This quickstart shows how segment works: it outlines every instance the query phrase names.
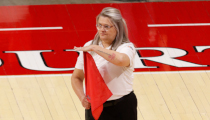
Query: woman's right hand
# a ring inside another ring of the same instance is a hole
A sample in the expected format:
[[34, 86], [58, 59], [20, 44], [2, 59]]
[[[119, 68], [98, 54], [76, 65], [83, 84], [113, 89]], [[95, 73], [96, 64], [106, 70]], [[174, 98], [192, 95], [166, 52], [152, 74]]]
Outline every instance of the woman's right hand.
[[87, 97], [85, 97], [81, 100], [82, 106], [86, 109], [90, 109], [91, 104], [90, 103], [89, 101], [88, 103]]

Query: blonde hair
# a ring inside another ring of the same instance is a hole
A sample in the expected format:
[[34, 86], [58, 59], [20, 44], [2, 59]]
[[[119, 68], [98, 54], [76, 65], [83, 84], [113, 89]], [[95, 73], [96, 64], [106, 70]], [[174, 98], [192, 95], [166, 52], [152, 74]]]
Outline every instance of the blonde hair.
[[[117, 31], [117, 34], [115, 39], [112, 43], [111, 49], [114, 50], [116, 50], [121, 44], [125, 43], [129, 43], [131, 41], [128, 38], [128, 32], [126, 23], [121, 14], [119, 10], [115, 8], [109, 7], [105, 7], [107, 8], [104, 8], [98, 16], [97, 15], [96, 21], [98, 24], [99, 17], [103, 16], [104, 17], [108, 17], [114, 25]], [[92, 42], [92, 44], [97, 45], [99, 44], [100, 38], [99, 33], [97, 32]]]

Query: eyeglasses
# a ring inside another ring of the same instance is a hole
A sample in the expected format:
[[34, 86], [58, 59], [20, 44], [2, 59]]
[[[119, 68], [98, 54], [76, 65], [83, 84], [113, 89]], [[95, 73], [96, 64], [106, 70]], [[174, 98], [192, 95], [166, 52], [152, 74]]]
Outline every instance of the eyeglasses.
[[98, 30], [100, 30], [104, 28], [105, 31], [107, 31], [112, 27], [114, 26], [105, 25], [97, 24], [96, 26]]

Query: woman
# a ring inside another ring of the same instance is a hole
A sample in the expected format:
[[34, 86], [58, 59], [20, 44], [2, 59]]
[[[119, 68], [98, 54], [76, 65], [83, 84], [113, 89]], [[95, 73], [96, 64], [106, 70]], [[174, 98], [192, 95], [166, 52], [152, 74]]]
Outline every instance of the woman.
[[[136, 53], [134, 45], [130, 42], [128, 38], [127, 27], [125, 22], [121, 15], [120, 11], [117, 9], [109, 7], [103, 9], [101, 13], [97, 17], [96, 21], [97, 25], [96, 26], [98, 31], [95, 36], [94, 40], [88, 42], [82, 47], [75, 47], [74, 49], [77, 51], [85, 51], [90, 52], [92, 56], [95, 61], [96, 65], [106, 84], [112, 93], [113, 95], [103, 104], [104, 108], [99, 120], [137, 120], [137, 100], [132, 88], [133, 80], [134, 62], [134, 58]], [[81, 53], [78, 58], [75, 67], [75, 69], [71, 78], [72, 86], [74, 90], [81, 102], [81, 103], [86, 110], [85, 113], [86, 120], [94, 120], [91, 113], [91, 106], [84, 94], [83, 87], [84, 74], [83, 69], [84, 65], [83, 60], [83, 54]]]

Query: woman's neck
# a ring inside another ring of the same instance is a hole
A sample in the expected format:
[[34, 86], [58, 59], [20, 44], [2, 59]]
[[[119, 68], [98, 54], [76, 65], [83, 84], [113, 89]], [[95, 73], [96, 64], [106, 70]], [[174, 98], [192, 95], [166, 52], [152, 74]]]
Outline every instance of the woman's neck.
[[113, 43], [111, 42], [101, 40], [102, 42], [103, 47], [106, 48], [108, 47]]

